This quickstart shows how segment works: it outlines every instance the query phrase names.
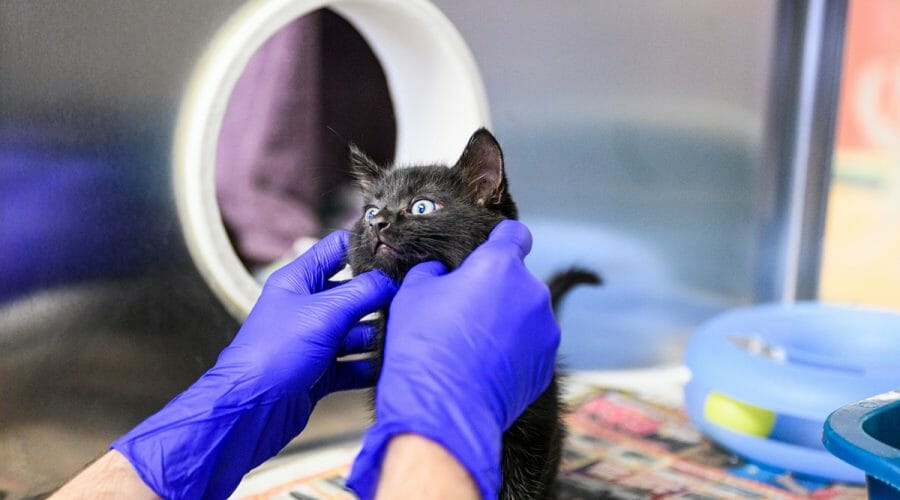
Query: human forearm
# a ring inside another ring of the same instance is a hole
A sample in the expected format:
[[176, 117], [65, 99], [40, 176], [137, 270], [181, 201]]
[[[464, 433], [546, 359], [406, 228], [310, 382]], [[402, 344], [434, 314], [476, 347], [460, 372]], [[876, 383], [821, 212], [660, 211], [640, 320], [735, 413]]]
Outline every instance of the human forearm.
[[431, 499], [447, 498], [460, 499], [477, 499], [479, 495], [475, 484], [466, 470], [450, 453], [437, 443], [415, 434], [402, 434], [395, 437], [390, 441], [384, 460], [376, 497], [380, 499], [396, 499], [400, 498]]
[[64, 486], [53, 494], [49, 499], [124, 499], [147, 500], [160, 498], [153, 490], [146, 485], [127, 459], [117, 451], [113, 450], [107, 453], [90, 465]]

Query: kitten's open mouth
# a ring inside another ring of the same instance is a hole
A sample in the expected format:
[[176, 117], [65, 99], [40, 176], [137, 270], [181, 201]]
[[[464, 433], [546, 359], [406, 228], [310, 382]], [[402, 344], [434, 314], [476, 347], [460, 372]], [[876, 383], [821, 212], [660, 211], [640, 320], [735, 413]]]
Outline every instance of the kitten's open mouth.
[[373, 253], [377, 255], [380, 254], [399, 255], [399, 253], [396, 249], [384, 242], [380, 240], [378, 240], [375, 245]]

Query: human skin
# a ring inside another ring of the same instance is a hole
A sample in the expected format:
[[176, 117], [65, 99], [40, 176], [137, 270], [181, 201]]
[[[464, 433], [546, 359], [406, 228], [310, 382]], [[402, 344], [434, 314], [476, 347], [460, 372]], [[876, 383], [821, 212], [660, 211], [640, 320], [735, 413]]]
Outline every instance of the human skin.
[[[391, 439], [382, 469], [377, 498], [390, 499], [439, 499], [443, 498], [466, 499], [478, 499], [477, 487], [466, 470], [451, 454], [438, 444], [416, 434], [403, 434]], [[113, 449], [94, 462], [49, 498], [54, 499], [116, 499], [153, 500], [161, 498], [145, 484], [125, 457]]]

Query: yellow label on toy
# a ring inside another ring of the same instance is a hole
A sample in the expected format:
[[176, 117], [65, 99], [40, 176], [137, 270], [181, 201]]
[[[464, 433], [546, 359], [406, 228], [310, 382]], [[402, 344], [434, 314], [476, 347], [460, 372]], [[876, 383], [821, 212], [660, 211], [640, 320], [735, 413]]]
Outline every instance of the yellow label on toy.
[[733, 431], [760, 437], [767, 437], [774, 427], [776, 415], [771, 411], [736, 400], [714, 391], [709, 393], [704, 404], [704, 417], [709, 421]]

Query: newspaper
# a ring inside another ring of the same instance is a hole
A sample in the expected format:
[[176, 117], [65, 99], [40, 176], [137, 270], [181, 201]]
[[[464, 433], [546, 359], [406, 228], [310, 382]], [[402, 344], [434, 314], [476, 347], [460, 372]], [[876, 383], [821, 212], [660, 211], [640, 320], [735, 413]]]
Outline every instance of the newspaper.
[[[680, 387], [686, 377], [682, 371], [663, 374], [657, 373], [647, 379], [655, 382], [647, 385], [640, 374], [605, 374], [599, 377], [580, 376], [571, 381], [568, 399], [571, 410], [566, 417], [568, 433], [556, 489], [557, 499], [703, 499], [746, 498], [786, 499], [805, 498], [828, 499], [865, 499], [865, 486], [834, 484], [795, 476], [788, 472], [770, 470], [744, 461], [713, 444], [694, 428], [679, 405]], [[246, 478], [233, 497], [251, 499], [351, 499], [356, 498], [342, 486], [358, 447], [357, 441], [281, 459], [281, 463]], [[598, 386], [597, 382], [617, 381], [616, 388]]]

